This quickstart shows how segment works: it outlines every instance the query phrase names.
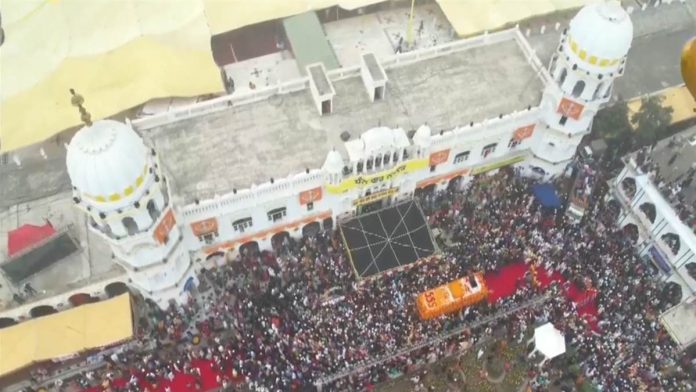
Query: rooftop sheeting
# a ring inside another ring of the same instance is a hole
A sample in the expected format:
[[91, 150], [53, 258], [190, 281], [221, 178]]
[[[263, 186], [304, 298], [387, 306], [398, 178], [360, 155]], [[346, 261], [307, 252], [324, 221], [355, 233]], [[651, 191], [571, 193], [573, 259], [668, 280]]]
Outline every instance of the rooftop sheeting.
[[[254, 2], [252, 6], [233, 1], [207, 0], [178, 0], [174, 2], [159, 0], [84, 1], [4, 0], [2, 14], [5, 42], [0, 48], [0, 151], [10, 151], [39, 142], [80, 123], [80, 115], [70, 104], [69, 88], [74, 88], [85, 97], [85, 105], [95, 119], [114, 115], [154, 98], [169, 97], [187, 97], [224, 91], [219, 70], [213, 60], [210, 47], [210, 36], [263, 21], [275, 19], [336, 5], [339, 0], [263, 0]], [[364, 5], [380, 2], [376, 0], [340, 0], [341, 6]]]
[[[655, 94], [662, 97], [662, 105], [665, 107], [670, 107], [673, 109], [672, 118], [672, 124], [696, 118], [696, 101], [691, 95], [686, 86], [682, 85], [665, 89]], [[640, 111], [643, 97], [637, 97], [628, 102], [629, 113], [636, 113]], [[632, 122], [634, 126], [638, 125]]]
[[316, 63], [323, 63], [327, 71], [340, 67], [333, 49], [329, 43], [322, 26], [315, 12], [311, 11], [284, 19], [283, 24], [294, 55], [301, 73], [306, 74], [306, 66]]
[[527, 18], [580, 7], [591, 2], [590, 0], [546, 0], [524, 1], [494, 0], [436, 0], [459, 36], [467, 36], [488, 30], [489, 31], [499, 29], [507, 25], [516, 23]]
[[129, 294], [123, 294], [115, 298], [74, 308], [61, 312], [27, 321], [0, 330], [0, 376], [11, 373], [37, 362], [70, 356], [88, 350], [106, 346], [126, 340], [133, 336], [133, 324]]

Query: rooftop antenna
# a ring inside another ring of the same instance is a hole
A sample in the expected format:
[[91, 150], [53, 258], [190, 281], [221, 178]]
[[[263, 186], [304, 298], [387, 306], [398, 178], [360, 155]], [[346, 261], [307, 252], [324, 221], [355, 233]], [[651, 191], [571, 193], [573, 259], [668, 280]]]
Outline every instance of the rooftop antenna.
[[74, 89], [70, 88], [71, 100], [71, 104], [76, 107], [77, 107], [81, 115], [81, 119], [83, 123], [87, 126], [91, 126], [93, 124], [91, 119], [91, 115], [83, 106], [84, 102], [84, 98], [80, 94], [76, 93]]

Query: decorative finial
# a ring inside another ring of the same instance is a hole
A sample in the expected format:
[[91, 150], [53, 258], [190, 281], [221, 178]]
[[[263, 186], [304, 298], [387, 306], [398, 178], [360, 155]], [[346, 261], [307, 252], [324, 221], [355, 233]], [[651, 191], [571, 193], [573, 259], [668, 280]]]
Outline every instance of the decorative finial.
[[84, 102], [84, 99], [81, 95], [76, 93], [74, 89], [70, 88], [71, 100], [71, 104], [76, 107], [77, 107], [81, 115], [81, 119], [84, 124], [88, 126], [92, 126], [91, 115], [83, 106]]

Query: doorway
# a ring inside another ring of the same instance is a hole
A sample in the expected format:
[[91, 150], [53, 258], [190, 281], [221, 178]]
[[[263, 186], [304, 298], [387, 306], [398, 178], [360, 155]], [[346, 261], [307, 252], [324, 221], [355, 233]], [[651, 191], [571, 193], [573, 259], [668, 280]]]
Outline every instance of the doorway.
[[376, 211], [382, 209], [384, 205], [384, 199], [381, 199], [376, 201], [364, 204], [358, 207], [358, 214], [364, 214]]
[[381, 100], [384, 98], [384, 86], [378, 86], [380, 87], [376, 87], [374, 93], [374, 101]]
[[322, 115], [329, 114], [331, 113], [331, 100], [323, 100], [321, 106], [321, 111]]

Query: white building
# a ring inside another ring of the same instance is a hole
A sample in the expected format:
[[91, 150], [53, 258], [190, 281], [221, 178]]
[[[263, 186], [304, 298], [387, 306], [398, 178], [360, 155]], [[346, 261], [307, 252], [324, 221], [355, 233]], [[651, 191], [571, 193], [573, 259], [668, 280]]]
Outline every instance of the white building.
[[[662, 182], [670, 176], [667, 169], [674, 169], [687, 175], [694, 170], [693, 165], [696, 149], [685, 140], [685, 148], [675, 150], [669, 146], [671, 140], [664, 140], [656, 145], [651, 152], [640, 152], [624, 157], [625, 166], [616, 178], [610, 180], [610, 192], [607, 196], [618, 212], [616, 218], [617, 225], [627, 233], [627, 237], [633, 242], [637, 253], [648, 265], [654, 265], [658, 278], [666, 282], [675, 282], [681, 289], [681, 299], [685, 300], [696, 295], [696, 279], [689, 272], [696, 270], [696, 236], [693, 229], [685, 224], [672, 204], [665, 197], [663, 190], [658, 187], [654, 182]], [[664, 180], [655, 181], [657, 168], [662, 169], [660, 177]], [[682, 180], [687, 176], [676, 176]], [[694, 200], [692, 195], [687, 200]], [[676, 162], [676, 158], [680, 158], [680, 162]]]
[[217, 260], [233, 259], [244, 247], [270, 248], [273, 241], [333, 226], [337, 220], [412, 197], [414, 193], [452, 186], [465, 186], [473, 176], [513, 164], [525, 173], [550, 177], [563, 173], [601, 106], [609, 100], [614, 80], [622, 75], [634, 30], [629, 17], [616, 0], [585, 6], [570, 23], [548, 68], [542, 64], [519, 29], [511, 29], [381, 59], [367, 52], [358, 66], [327, 71], [319, 64], [307, 66], [307, 76], [284, 84], [219, 98], [125, 124], [101, 120], [77, 133], [69, 147], [68, 166], [77, 206], [88, 215], [93, 227], [113, 248], [114, 259], [128, 271], [130, 286], [163, 305], [170, 299], [182, 301], [195, 281], [195, 271]]

